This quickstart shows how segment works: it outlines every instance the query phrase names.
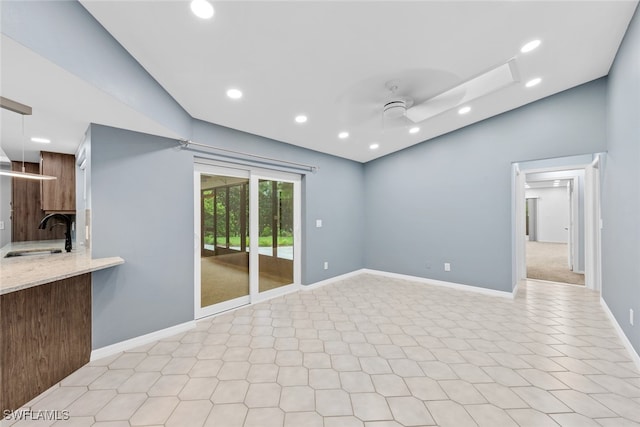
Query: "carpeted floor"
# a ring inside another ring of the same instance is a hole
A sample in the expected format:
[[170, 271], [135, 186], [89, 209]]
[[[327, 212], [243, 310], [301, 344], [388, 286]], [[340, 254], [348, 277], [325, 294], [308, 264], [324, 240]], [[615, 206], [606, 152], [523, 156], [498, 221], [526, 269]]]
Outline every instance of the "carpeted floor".
[[[234, 256], [225, 255], [221, 257], [205, 257], [201, 258], [201, 303], [203, 307], [243, 296], [249, 295], [249, 290], [248, 257], [245, 264], [238, 262], [236, 266], [232, 263], [222, 261], [221, 258], [225, 257], [229, 258]], [[259, 286], [260, 292], [272, 289], [291, 283], [291, 279], [287, 277], [279, 277], [260, 271], [259, 276]]]
[[567, 257], [568, 245], [561, 243], [556, 243], [536, 242], [528, 241], [526, 250], [527, 278], [581, 285], [585, 285], [584, 274], [575, 273], [569, 269]]

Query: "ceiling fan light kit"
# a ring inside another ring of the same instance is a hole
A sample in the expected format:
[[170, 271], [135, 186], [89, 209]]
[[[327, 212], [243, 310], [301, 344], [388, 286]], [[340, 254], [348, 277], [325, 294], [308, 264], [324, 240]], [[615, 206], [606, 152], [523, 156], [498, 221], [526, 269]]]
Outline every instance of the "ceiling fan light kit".
[[383, 110], [383, 114], [386, 119], [394, 119], [399, 118], [405, 115], [407, 110], [406, 101], [402, 100], [395, 100], [389, 102], [385, 104]]

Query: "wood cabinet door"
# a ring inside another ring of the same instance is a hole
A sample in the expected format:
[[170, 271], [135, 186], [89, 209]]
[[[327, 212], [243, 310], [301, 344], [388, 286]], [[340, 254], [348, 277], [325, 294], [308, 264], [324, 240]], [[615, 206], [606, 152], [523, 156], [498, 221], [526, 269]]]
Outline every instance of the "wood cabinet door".
[[46, 175], [56, 176], [57, 180], [45, 181], [41, 181], [41, 207], [43, 211], [50, 212], [75, 212], [76, 207], [75, 192], [75, 156], [67, 154], [47, 152], [41, 152], [40, 173]]
[[[53, 229], [39, 230], [38, 227], [39, 223], [46, 214], [40, 208], [41, 204], [40, 195], [40, 182], [28, 179], [12, 178], [12, 212], [11, 216], [12, 222], [12, 241], [16, 242], [25, 241], [59, 239], [64, 238], [64, 227], [54, 227]], [[36, 163], [24, 163], [26, 173], [38, 173], [40, 166]], [[22, 162], [12, 162], [12, 170], [17, 171], [22, 171]]]

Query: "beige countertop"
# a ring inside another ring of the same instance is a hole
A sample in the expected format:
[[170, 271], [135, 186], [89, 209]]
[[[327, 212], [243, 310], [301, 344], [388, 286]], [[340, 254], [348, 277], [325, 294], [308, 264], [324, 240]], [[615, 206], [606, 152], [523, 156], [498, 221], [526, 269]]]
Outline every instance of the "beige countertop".
[[[0, 295], [91, 272], [115, 266], [124, 263], [123, 259], [119, 257], [92, 259], [90, 251], [83, 247], [74, 249], [69, 253], [64, 252], [64, 240], [49, 240], [47, 241], [15, 242], [4, 246], [0, 251]], [[62, 253], [41, 253], [5, 258], [6, 253], [13, 251], [47, 251], [52, 249], [61, 249]]]

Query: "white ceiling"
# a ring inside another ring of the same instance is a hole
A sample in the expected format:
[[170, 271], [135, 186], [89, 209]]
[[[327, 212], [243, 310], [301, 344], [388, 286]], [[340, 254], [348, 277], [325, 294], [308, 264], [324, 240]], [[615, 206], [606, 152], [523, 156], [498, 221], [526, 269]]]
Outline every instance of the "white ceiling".
[[[74, 153], [83, 139], [89, 123], [103, 124], [153, 134], [174, 137], [178, 137], [169, 130], [49, 61], [2, 34], [0, 41], [1, 77], [1, 92], [2, 96], [32, 107], [32, 115], [25, 116], [0, 108], [0, 149], [5, 152], [9, 159], [19, 161], [23, 159], [23, 147], [25, 162], [39, 162], [39, 150], [67, 153]], [[47, 137], [51, 141], [50, 145], [31, 142], [30, 137]]]
[[555, 187], [559, 187], [566, 188], [571, 181], [567, 179], [557, 179], [559, 180], [539, 181], [527, 181], [525, 188], [529, 189], [550, 188]]
[[[606, 75], [638, 1], [240, 1], [214, 1], [215, 16], [207, 22], [192, 15], [188, 1], [80, 1], [85, 7], [191, 115], [199, 119], [362, 162], [373, 159]], [[513, 58], [521, 81], [471, 102], [472, 112], [461, 117], [454, 104], [450, 110], [418, 124], [421, 132], [409, 134], [410, 122], [405, 118], [382, 122], [382, 107], [390, 95], [384, 84], [392, 79], [399, 82], [398, 93], [422, 102]], [[103, 111], [78, 115], [78, 109], [52, 108], [61, 99], [55, 94], [58, 75], [45, 79], [54, 85], [42, 89], [40, 100], [26, 84], [9, 91], [5, 81], [5, 41], [3, 37], [2, 95], [34, 106], [34, 117], [49, 114], [68, 115], [69, 124], [95, 122], [169, 136], [162, 126], [140, 117], [124, 121], [131, 109], [102, 100]], [[96, 95], [90, 87], [78, 95], [67, 86], [65, 92], [76, 104]], [[535, 38], [543, 41], [539, 48], [527, 54], [518, 52], [523, 44]], [[2, 114], [2, 146], [10, 157], [15, 152], [5, 138], [4, 124], [7, 114]], [[241, 100], [230, 100], [224, 93], [233, 86], [245, 92]], [[528, 90], [523, 83], [534, 77], [542, 77], [542, 83]], [[306, 124], [295, 124], [294, 117], [302, 112], [310, 118]], [[78, 144], [78, 125], [68, 144]], [[347, 130], [351, 137], [341, 141], [336, 134]], [[373, 152], [368, 147], [376, 141], [381, 147]], [[39, 102], [53, 104], [41, 108]]]

